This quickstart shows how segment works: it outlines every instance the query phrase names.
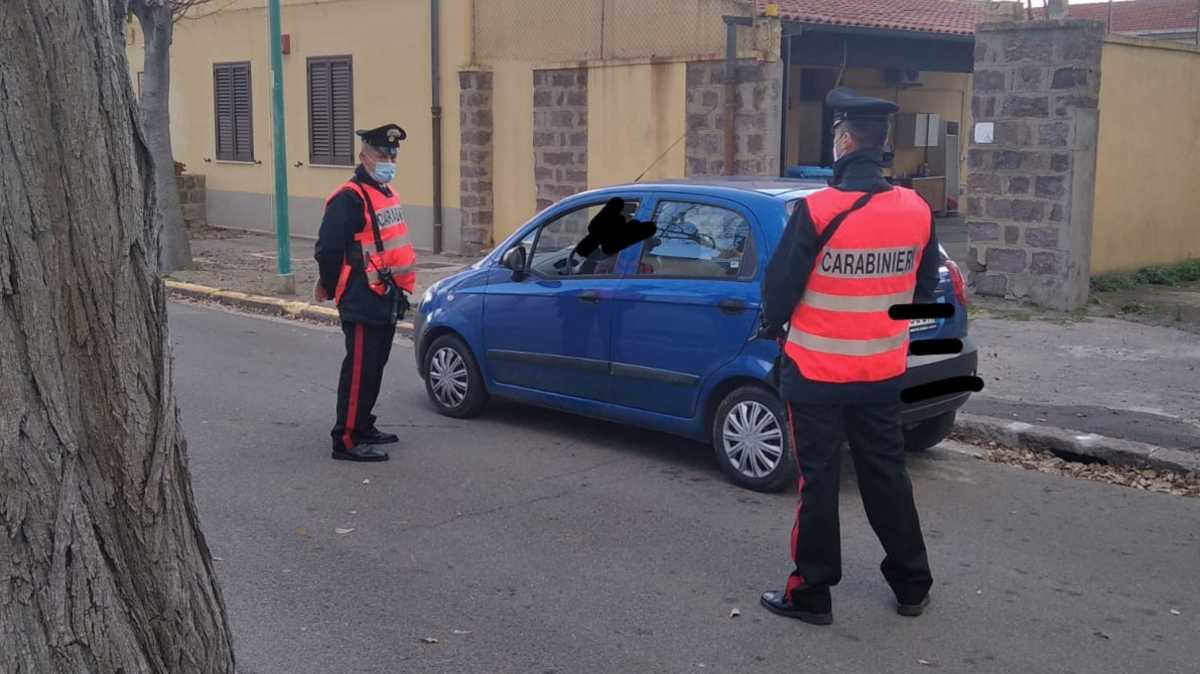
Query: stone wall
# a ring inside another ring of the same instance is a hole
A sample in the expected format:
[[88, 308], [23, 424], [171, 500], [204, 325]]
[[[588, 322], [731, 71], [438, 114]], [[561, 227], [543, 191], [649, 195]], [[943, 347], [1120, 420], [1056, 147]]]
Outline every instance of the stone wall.
[[206, 181], [204, 175], [176, 174], [177, 188], [184, 221], [186, 228], [190, 230], [203, 229], [207, 227], [206, 192]]
[[475, 255], [492, 246], [493, 208], [493, 125], [492, 102], [493, 75], [486, 71], [463, 71], [459, 73], [460, 93], [460, 193], [462, 215], [461, 234], [461, 252], [465, 255]]
[[[782, 67], [780, 63], [741, 59], [736, 66], [736, 107], [734, 117], [735, 152], [734, 159], [734, 174], [778, 176], [780, 172], [780, 147], [782, 91]], [[726, 90], [724, 61], [689, 62], [686, 75], [687, 116], [686, 171], [689, 176], [724, 174], [724, 127]]]
[[536, 70], [533, 75], [533, 140], [536, 205], [539, 211], [564, 198], [587, 189], [588, 103], [588, 72], [586, 68], [554, 70]]
[[993, 127], [993, 143], [978, 143], [975, 133], [969, 134], [967, 204], [970, 278], [975, 293], [1025, 300], [1067, 311], [1086, 303], [1090, 273], [1092, 206], [1095, 183], [1100, 66], [1103, 26], [1098, 21], [1062, 20], [1054, 21], [985, 23], [977, 28], [972, 107], [977, 131], [981, 124]]

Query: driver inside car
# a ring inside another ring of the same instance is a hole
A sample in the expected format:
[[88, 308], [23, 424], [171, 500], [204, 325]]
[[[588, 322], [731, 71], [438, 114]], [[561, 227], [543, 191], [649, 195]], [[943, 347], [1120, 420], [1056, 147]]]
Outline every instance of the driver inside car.
[[623, 250], [653, 236], [657, 229], [655, 222], [642, 222], [631, 217], [638, 207], [636, 203], [627, 204], [621, 197], [612, 197], [588, 224], [588, 233], [576, 246], [569, 256], [555, 265], [561, 275], [585, 275], [611, 273], [618, 254]]

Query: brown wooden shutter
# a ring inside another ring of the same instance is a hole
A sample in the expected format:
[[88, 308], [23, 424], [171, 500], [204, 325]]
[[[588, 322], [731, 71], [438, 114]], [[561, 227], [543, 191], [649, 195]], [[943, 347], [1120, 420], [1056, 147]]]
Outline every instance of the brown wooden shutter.
[[353, 87], [352, 66], [350, 57], [331, 61], [332, 119], [333, 141], [332, 145], [334, 164], [347, 165], [355, 165], [353, 109]]
[[214, 89], [214, 107], [216, 159], [226, 161], [254, 161], [250, 69], [249, 63], [228, 63], [213, 65]]
[[353, 83], [351, 57], [347, 56], [308, 58], [309, 128], [310, 164], [353, 166], [355, 162], [353, 118]]
[[331, 130], [330, 77], [330, 61], [309, 58], [308, 62], [309, 128], [310, 164], [332, 164]]
[[235, 146], [235, 158], [239, 161], [253, 161], [252, 114], [250, 72], [249, 63], [234, 66], [233, 71]]

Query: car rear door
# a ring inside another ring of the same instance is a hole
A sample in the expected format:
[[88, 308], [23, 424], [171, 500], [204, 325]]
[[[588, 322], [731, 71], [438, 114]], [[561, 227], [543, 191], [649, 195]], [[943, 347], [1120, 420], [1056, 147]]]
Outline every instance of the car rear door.
[[727, 200], [684, 193], [661, 192], [655, 194], [650, 217], [657, 223], [657, 234], [635, 251], [636, 261], [617, 287], [613, 318], [612, 347], [613, 401], [626, 406], [679, 417], [694, 416], [700, 388], [706, 378], [737, 355], [753, 333], [759, 307], [757, 223], [751, 210], [740, 204]]

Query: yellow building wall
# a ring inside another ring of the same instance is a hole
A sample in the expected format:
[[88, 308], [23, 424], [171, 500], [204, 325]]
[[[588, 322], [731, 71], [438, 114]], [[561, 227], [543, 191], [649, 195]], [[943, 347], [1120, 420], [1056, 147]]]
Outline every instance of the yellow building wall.
[[[593, 188], [632, 181], [645, 170], [643, 181], [684, 176], [687, 144], [682, 138], [686, 128], [686, 63], [595, 65], [588, 70], [588, 188]], [[536, 214], [536, 188], [533, 147], [533, 63], [525, 61], [498, 61], [489, 65], [493, 74], [494, 155], [493, 176], [494, 240], [500, 242]]]
[[686, 161], [686, 63], [659, 63], [592, 67], [588, 75], [588, 187], [594, 188], [630, 182], [646, 170], [645, 180], [684, 177]]
[[1103, 47], [1101, 63], [1100, 122], [1094, 207], [1091, 274], [1096, 274], [1200, 258], [1200, 180], [1196, 174], [1194, 158], [1200, 153], [1200, 51], [1193, 47], [1110, 37]]
[[533, 130], [533, 64], [526, 62], [504, 62], [493, 65], [493, 240], [498, 244], [536, 213], [536, 186], [534, 176]]
[[[316, 234], [324, 198], [351, 174], [352, 167], [311, 167], [308, 153], [307, 57], [346, 55], [352, 56], [355, 129], [395, 121], [409, 133], [397, 161], [397, 187], [419, 247], [432, 244], [432, 150], [429, 3], [422, 0], [284, 0], [281, 15], [282, 33], [290, 35], [290, 54], [282, 56], [291, 226], [295, 234]], [[266, 13], [264, 0], [235, 0], [208, 17], [178, 22], [172, 47], [171, 89], [172, 141], [176, 160], [185, 163], [189, 173], [205, 174], [209, 198], [209, 219], [213, 224], [260, 230], [273, 230], [271, 200], [274, 189], [271, 96]], [[441, 9], [443, 200], [447, 249], [457, 246], [459, 129], [458, 66], [470, 60], [470, 0], [442, 0]], [[212, 64], [249, 60], [251, 73], [254, 163], [218, 162], [215, 158]], [[143, 68], [142, 41], [135, 21], [129, 54], [132, 77]]]

